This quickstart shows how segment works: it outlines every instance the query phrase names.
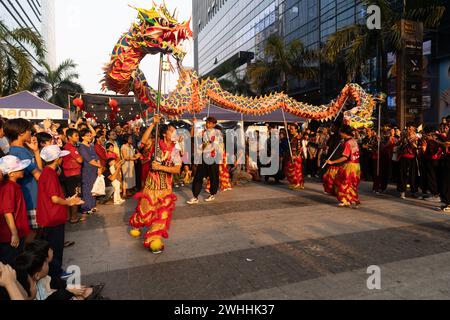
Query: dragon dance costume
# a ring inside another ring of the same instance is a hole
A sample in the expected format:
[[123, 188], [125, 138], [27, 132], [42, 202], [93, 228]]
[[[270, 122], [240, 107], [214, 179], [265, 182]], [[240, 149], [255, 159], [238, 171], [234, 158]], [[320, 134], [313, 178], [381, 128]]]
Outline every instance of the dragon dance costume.
[[[336, 184], [336, 178], [342, 165], [328, 165], [327, 169], [323, 177], [323, 185], [325, 193], [332, 195], [337, 195]], [[328, 145], [328, 149], [330, 153], [335, 151], [334, 155], [329, 159], [334, 161], [342, 157], [343, 148], [343, 144], [340, 137], [338, 133], [334, 133], [330, 138]]]
[[340, 168], [336, 178], [337, 197], [342, 206], [359, 205], [360, 203], [358, 191], [358, 187], [360, 183], [361, 170], [359, 161], [360, 155], [359, 147], [355, 139], [348, 139], [344, 144], [343, 156], [347, 157], [348, 159]]
[[[150, 169], [145, 184], [143, 191], [135, 196], [138, 202], [135, 213], [130, 219], [130, 224], [133, 229], [131, 234], [135, 236], [140, 235], [139, 228], [150, 227], [145, 236], [144, 246], [154, 252], [158, 252], [164, 250], [164, 245], [162, 238], [168, 239], [168, 233], [170, 226], [172, 216], [177, 198], [173, 193], [172, 188], [172, 175], [168, 173]], [[181, 165], [181, 158], [175, 149], [175, 144], [168, 145], [164, 141], [160, 140], [157, 158], [160, 159], [163, 166], [171, 167]]]
[[293, 137], [291, 142], [292, 154], [292, 159], [290, 155], [289, 155], [288, 159], [285, 163], [285, 174], [288, 180], [290, 188], [296, 190], [304, 190], [304, 184], [302, 152], [302, 143], [299, 134], [297, 135]]

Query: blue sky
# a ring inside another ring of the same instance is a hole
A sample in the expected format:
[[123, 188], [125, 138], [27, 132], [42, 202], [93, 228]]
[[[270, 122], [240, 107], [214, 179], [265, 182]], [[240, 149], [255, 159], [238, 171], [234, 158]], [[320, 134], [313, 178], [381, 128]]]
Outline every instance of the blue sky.
[[[56, 18], [56, 51], [58, 63], [68, 58], [73, 59], [78, 65], [78, 71], [80, 75], [79, 81], [83, 86], [86, 92], [93, 93], [98, 93], [102, 90], [99, 82], [102, 77], [102, 68], [109, 60], [109, 56], [114, 46], [122, 34], [127, 31], [137, 15], [136, 11], [128, 6], [132, 5], [138, 7], [148, 8], [152, 6], [152, 0], [58, 0], [56, 4], [55, 12]], [[152, 86], [157, 87], [158, 73], [158, 56], [148, 56], [142, 61], [141, 68]], [[190, 0], [165, 0], [171, 12], [177, 7], [179, 19], [184, 21], [191, 17], [192, 9]], [[189, 53], [184, 62], [184, 66], [193, 66], [193, 43], [191, 42], [185, 47]], [[174, 74], [170, 74], [167, 78], [169, 88], [174, 86], [178, 77]], [[156, 4], [161, 2], [156, 0]]]

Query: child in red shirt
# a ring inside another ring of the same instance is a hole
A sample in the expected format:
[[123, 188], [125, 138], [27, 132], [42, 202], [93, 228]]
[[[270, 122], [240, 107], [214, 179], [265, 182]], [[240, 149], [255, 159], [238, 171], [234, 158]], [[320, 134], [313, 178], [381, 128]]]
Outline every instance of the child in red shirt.
[[107, 154], [107, 159], [111, 159], [118, 160], [119, 157], [117, 155], [114, 151], [114, 145], [112, 143], [108, 143], [106, 144]]
[[[12, 265], [17, 257], [23, 250], [24, 242], [25, 238], [30, 232], [27, 215], [26, 204], [21, 187], [16, 181], [24, 177], [24, 169], [31, 164], [31, 160], [21, 160], [14, 156], [7, 156], [0, 159], [0, 169], [2, 172], [1, 177], [2, 181], [0, 187], [0, 261], [6, 264]], [[6, 179], [4, 181], [2, 173], [6, 175]]]
[[41, 157], [47, 164], [42, 173], [38, 183], [37, 220], [38, 225], [43, 228], [43, 239], [49, 242], [54, 252], [54, 258], [49, 267], [49, 274], [52, 278], [52, 282], [65, 275], [62, 269], [63, 252], [64, 246], [65, 227], [68, 213], [66, 208], [83, 204], [83, 202], [80, 198], [75, 196], [65, 199], [64, 193], [60, 184], [57, 171], [62, 162], [62, 158], [70, 153], [69, 151], [63, 151], [56, 145], [52, 145], [44, 148], [41, 152]]

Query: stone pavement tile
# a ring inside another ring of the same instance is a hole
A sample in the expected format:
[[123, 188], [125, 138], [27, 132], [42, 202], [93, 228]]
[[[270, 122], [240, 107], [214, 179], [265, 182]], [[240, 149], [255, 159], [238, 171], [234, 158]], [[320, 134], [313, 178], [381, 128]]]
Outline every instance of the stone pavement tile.
[[450, 290], [449, 292], [450, 285], [450, 281], [445, 282], [439, 281], [413, 281], [405, 283], [401, 286], [390, 288], [387, 290], [404, 299], [412, 300], [417, 299], [425, 299], [430, 296], [441, 295], [441, 294], [446, 295], [450, 298]]
[[346, 296], [333, 300], [349, 300], [353, 301], [368, 300], [402, 300], [402, 298], [389, 291], [379, 292], [375, 291], [371, 294], [361, 295], [350, 296]]
[[281, 289], [277, 288], [273, 288], [271, 289], [257, 291], [236, 296], [230, 299], [235, 300], [269, 300], [267, 301], [276, 300], [287, 300], [291, 298], [284, 292]]
[[[445, 272], [450, 252], [450, 217], [435, 216], [426, 205], [419, 203], [413, 205], [390, 198], [378, 199], [370, 195], [363, 195], [363, 210], [340, 210], [334, 206], [335, 199], [322, 195], [319, 184], [310, 184], [307, 192], [297, 193], [278, 187], [258, 185], [220, 195], [215, 206], [197, 207], [201, 214], [191, 207], [180, 206], [176, 211], [165, 255], [153, 256], [142, 245], [142, 239], [133, 239], [128, 236], [127, 221], [133, 210], [133, 203], [129, 201], [126, 207], [114, 207], [93, 217], [84, 225], [68, 227], [67, 237], [76, 240], [78, 245], [65, 251], [65, 263], [81, 265], [86, 280], [106, 279], [112, 285], [108, 290], [112, 298], [161, 299], [187, 298], [192, 299], [224, 299], [243, 296], [275, 297], [285, 295], [292, 297], [369, 297], [375, 294], [360, 289], [360, 283], [365, 283], [365, 270], [371, 264], [382, 266], [382, 288], [396, 289], [403, 286], [403, 282], [398, 283], [396, 273], [402, 271], [406, 282], [412, 277], [420, 275], [419, 270], [425, 270], [429, 279], [449, 279], [449, 274]], [[273, 192], [275, 197], [263, 197]], [[266, 206], [264, 200], [274, 203]], [[281, 208], [274, 205], [279, 200]], [[427, 267], [427, 257], [432, 265]], [[429, 290], [429, 296], [437, 294]], [[363, 193], [368, 186], [363, 184]]]
[[288, 298], [288, 300], [315, 300], [320, 299], [328, 292], [329, 288], [327, 284], [323, 282], [321, 278], [317, 278], [309, 280], [287, 285], [285, 285], [278, 287]]

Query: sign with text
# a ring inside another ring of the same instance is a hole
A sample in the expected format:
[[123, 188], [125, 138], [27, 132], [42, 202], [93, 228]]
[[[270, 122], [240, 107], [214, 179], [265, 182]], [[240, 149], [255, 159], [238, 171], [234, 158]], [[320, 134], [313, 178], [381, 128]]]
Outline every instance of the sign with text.
[[423, 114], [423, 99], [422, 95], [423, 71], [423, 23], [406, 20], [399, 21], [402, 39], [402, 46], [401, 53], [397, 55], [398, 74], [397, 79], [397, 121], [400, 127], [405, 127], [408, 122], [422, 122]]

